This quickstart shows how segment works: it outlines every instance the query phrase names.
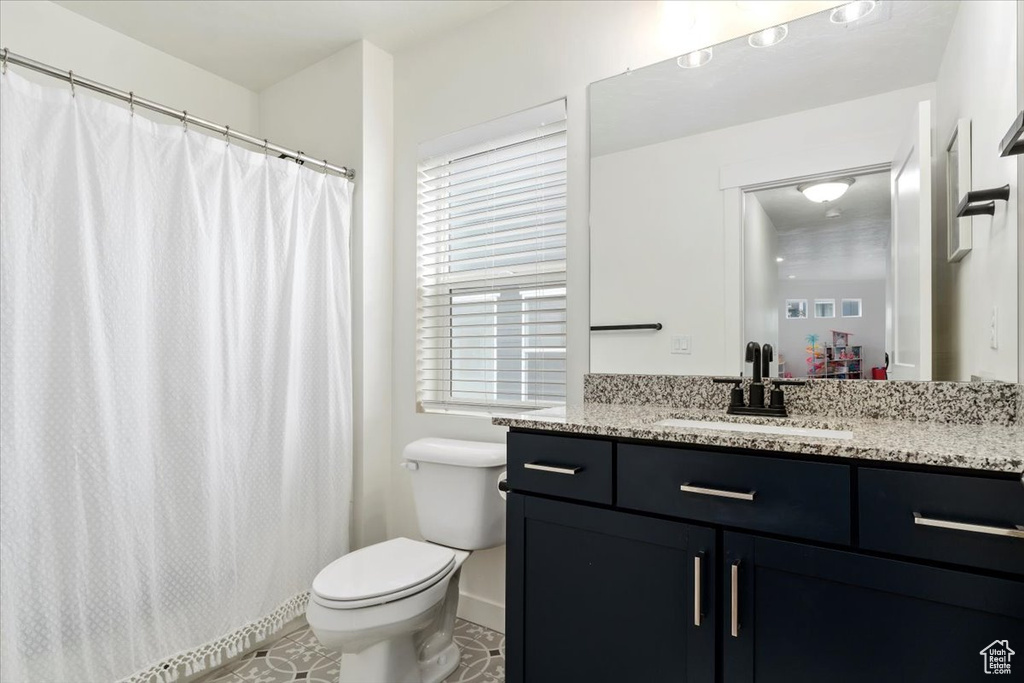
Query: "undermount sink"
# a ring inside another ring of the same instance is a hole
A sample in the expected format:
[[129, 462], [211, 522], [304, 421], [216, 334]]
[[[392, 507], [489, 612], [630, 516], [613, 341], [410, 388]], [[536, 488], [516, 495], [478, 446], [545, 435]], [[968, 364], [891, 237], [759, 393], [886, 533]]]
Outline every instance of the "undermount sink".
[[786, 426], [778, 425], [766, 425], [742, 423], [681, 419], [666, 419], [655, 423], [655, 426], [683, 429], [703, 429], [710, 430], [781, 435], [838, 439], [852, 439], [854, 435], [851, 431]]

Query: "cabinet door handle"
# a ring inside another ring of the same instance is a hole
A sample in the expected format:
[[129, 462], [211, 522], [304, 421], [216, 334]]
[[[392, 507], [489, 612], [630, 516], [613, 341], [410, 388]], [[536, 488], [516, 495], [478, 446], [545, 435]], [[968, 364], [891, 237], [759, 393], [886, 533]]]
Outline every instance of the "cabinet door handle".
[[694, 605], [694, 625], [700, 627], [702, 622], [701, 589], [701, 554], [694, 556], [694, 595], [693, 599]]
[[960, 522], [923, 517], [920, 513], [913, 512], [915, 525], [919, 525], [998, 536], [1003, 536], [1024, 539], [1024, 527], [1017, 525], [1013, 527], [1001, 527]]
[[740, 500], [753, 501], [755, 497], [756, 491], [743, 492], [696, 486], [689, 483], [685, 483], [680, 486], [680, 490], [684, 492], [710, 496], [720, 497]]
[[735, 638], [739, 638], [739, 584], [738, 586], [740, 561], [738, 560], [731, 565], [731, 608], [730, 635]]
[[574, 475], [581, 471], [584, 468], [577, 466], [565, 467], [541, 464], [542, 463], [525, 463], [523, 468], [527, 469], [566, 475]]

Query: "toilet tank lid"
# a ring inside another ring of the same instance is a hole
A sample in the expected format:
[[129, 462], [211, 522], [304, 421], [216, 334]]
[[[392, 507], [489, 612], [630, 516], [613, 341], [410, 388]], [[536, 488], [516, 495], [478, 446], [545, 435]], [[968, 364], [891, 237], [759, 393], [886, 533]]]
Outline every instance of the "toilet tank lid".
[[409, 461], [435, 463], [466, 467], [492, 467], [506, 465], [506, 448], [504, 444], [496, 443], [438, 438], [424, 438], [412, 442], [404, 448], [403, 457]]

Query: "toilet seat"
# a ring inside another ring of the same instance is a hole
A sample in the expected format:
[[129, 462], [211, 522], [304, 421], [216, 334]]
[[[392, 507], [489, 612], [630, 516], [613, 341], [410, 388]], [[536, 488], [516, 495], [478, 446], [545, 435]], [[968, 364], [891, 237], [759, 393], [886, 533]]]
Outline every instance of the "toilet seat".
[[447, 577], [455, 569], [456, 553], [450, 548], [404, 538], [397, 538], [364, 548], [339, 558], [323, 569], [312, 582], [311, 599], [322, 606], [333, 609], [353, 609], [388, 603], [424, 591]]

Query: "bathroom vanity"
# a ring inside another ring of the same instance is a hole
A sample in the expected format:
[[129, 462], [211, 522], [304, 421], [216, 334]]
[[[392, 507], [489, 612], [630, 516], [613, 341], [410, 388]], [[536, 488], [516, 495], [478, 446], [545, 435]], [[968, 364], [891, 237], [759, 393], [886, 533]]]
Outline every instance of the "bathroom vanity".
[[[783, 420], [796, 434], [730, 431], [728, 421], [757, 430], [757, 420], [724, 417], [719, 409], [590, 403], [574, 409], [495, 419], [508, 433], [507, 676], [509, 683], [571, 681], [878, 682], [987, 680], [986, 667], [1002, 666], [986, 647], [1024, 648], [1024, 448], [1019, 424], [965, 424], [962, 420], [898, 421], [862, 417]], [[679, 417], [727, 426], [711, 429], [672, 426]], [[1010, 656], [1008, 681], [1024, 677], [1024, 649], [1018, 663]], [[840, 436], [816, 436], [820, 427]], [[887, 383], [891, 391], [912, 383]]]

